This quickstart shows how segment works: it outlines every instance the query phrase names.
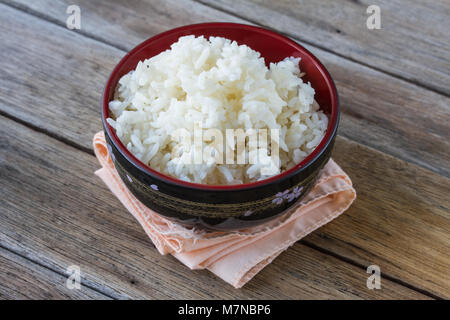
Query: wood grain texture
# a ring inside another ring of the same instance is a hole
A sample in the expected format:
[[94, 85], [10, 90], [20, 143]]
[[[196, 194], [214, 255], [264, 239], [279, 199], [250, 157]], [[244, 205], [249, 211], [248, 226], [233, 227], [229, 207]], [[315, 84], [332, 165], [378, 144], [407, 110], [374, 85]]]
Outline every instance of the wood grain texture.
[[[99, 113], [99, 100], [107, 77], [117, 61], [124, 55], [122, 51], [84, 37], [65, 28], [61, 28], [5, 7], [0, 24], [5, 31], [2, 35], [5, 49], [0, 52], [0, 65], [4, 72], [0, 77], [0, 87], [10, 95], [2, 97], [1, 110], [90, 149], [90, 138], [100, 126]], [[313, 47], [305, 46], [324, 62], [335, 80], [340, 96], [342, 111], [340, 134], [348, 138], [450, 177], [450, 145], [448, 124], [450, 120], [450, 99], [419, 87]], [[92, 37], [129, 49], [150, 36], [179, 25], [209, 20], [243, 22], [231, 16], [194, 3], [184, 2], [133, 1], [134, 10], [121, 1], [111, 1], [97, 2], [81, 1], [82, 15], [82, 32]], [[25, 10], [33, 10], [33, 14], [50, 15], [57, 23], [64, 24], [66, 19], [65, 8], [72, 3], [68, 0], [54, 3], [46, 0], [21, 3]], [[15, 66], [31, 59], [33, 63], [25, 64], [19, 72]], [[155, 8], [162, 10], [167, 14], [162, 16]], [[39, 113], [29, 112], [34, 108], [39, 108]], [[13, 92], [24, 92], [24, 95], [14, 95]]]
[[[286, 33], [293, 37], [386, 72], [450, 95], [450, 57], [448, 53], [450, 49], [450, 2], [445, 0], [432, 1], [422, 0], [407, 1], [397, 0], [359, 0], [355, 1], [341, 0], [323, 0], [319, 2], [312, 0], [285, 0], [279, 1], [249, 0], [199, 0], [218, 8], [232, 12], [252, 21]], [[370, 5], [379, 5], [381, 12], [381, 30], [369, 30], [365, 24], [369, 15], [365, 12]]]
[[382, 272], [442, 297], [450, 298], [450, 197], [450, 179], [433, 174], [429, 171], [342, 138], [337, 140], [333, 157], [350, 176], [357, 191], [357, 199], [345, 214], [306, 238], [306, 241], [366, 266], [374, 264], [380, 266]]
[[[117, 298], [170, 298], [283, 299], [426, 299], [424, 295], [383, 278], [381, 290], [368, 290], [366, 286], [367, 273], [362, 269], [300, 244], [296, 244], [280, 256], [240, 290], [235, 289], [205, 270], [191, 271], [171, 256], [161, 256], [153, 246], [141, 227], [93, 173], [99, 165], [94, 157], [47, 136], [24, 127], [11, 120], [0, 117], [0, 184], [4, 200], [0, 217], [0, 245], [58, 271], [66, 270], [68, 265], [79, 264], [83, 277], [82, 282]], [[16, 197], [25, 193], [27, 197]]]
[[[415, 294], [403, 287], [388, 283], [392, 291], [378, 292], [353, 291], [365, 284], [358, 279], [367, 277], [363, 270], [344, 264], [336, 270], [350, 270], [348, 275], [340, 275], [336, 283], [329, 275], [330, 265], [343, 262], [296, 244], [240, 291], [233, 290], [206, 272], [180, 271], [180, 263], [169, 257], [160, 257], [129, 215], [92, 174], [97, 165], [92, 157], [14, 123], [18, 127], [7, 141], [1, 140], [1, 147], [15, 152], [0, 153], [2, 163], [1, 178], [8, 180], [0, 187], [9, 195], [5, 213], [1, 212], [2, 226], [1, 245], [61, 272], [75, 260], [84, 262], [82, 268], [88, 271], [85, 280], [91, 286], [117, 298], [138, 297], [241, 297], [245, 298], [268, 297], [336, 297], [343, 293], [351, 297], [404, 297]], [[386, 274], [442, 297], [449, 297], [449, 208], [448, 202], [449, 180], [417, 167], [340, 137], [334, 156], [353, 179], [358, 192], [358, 200], [345, 215], [311, 235], [307, 240], [325, 250], [337, 253], [364, 266], [377, 262]], [[1, 5], [0, 20], [1, 32], [0, 68], [1, 110], [46, 132], [89, 150], [93, 133], [100, 129], [98, 104], [107, 75], [124, 52], [42, 20]], [[343, 115], [340, 133], [357, 141], [448, 175], [448, 99], [444, 97], [315, 48], [313, 52], [327, 65], [336, 80], [341, 96]], [[94, 38], [131, 46], [156, 33], [173, 27], [174, 21], [183, 24], [199, 21], [237, 19], [203, 6], [187, 6], [181, 1], [174, 13], [153, 15], [146, 5], [136, 1], [137, 11], [106, 4], [86, 11], [97, 19], [83, 20], [83, 32]], [[286, 274], [275, 274], [278, 264], [284, 265]], [[55, 22], [65, 21], [65, 5], [62, 12]], [[18, 194], [32, 194], [31, 198], [13, 198]], [[123, 24], [105, 22], [112, 17]], [[58, 2], [46, 9], [51, 10], [60, 6]], [[293, 266], [291, 254], [298, 255]], [[21, 164], [25, 157], [34, 161]], [[34, 146], [33, 141], [46, 147]], [[423, 112], [423, 105], [430, 111]], [[361, 112], [367, 108], [371, 113]]]
[[0, 300], [9, 299], [19, 300], [26, 299], [50, 299], [54, 300], [69, 299], [108, 299], [108, 297], [82, 285], [80, 289], [73, 289], [71, 290], [66, 287], [66, 282], [67, 278], [34, 263], [0, 247]]

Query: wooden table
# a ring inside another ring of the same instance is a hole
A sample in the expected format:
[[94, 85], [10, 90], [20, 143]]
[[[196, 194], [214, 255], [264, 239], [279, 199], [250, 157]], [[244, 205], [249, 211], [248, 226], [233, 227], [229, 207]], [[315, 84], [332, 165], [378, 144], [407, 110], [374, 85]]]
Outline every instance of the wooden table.
[[[100, 1], [0, 0], [0, 165], [0, 298], [88, 298], [111, 299], [137, 298], [350, 299], [429, 299], [450, 298], [450, 38], [450, 1], [362, 1], [252, 1], [212, 0], [190, 1], [166, 0]], [[333, 157], [351, 177], [358, 194], [357, 200], [345, 214], [297, 243], [261, 272], [242, 289], [234, 289], [207, 271], [191, 271], [171, 256], [161, 256], [138, 224], [93, 173], [99, 166], [91, 148], [92, 135], [101, 129], [99, 102], [107, 76], [125, 52], [151, 36], [177, 26], [206, 21], [227, 21], [254, 24], [271, 28], [296, 40], [313, 52], [327, 67], [336, 81], [342, 105], [341, 125]], [[66, 27], [67, 7], [75, 2], [81, 9], [81, 30], [70, 30]], [[381, 7], [381, 30], [369, 30], [366, 26], [367, 8], [372, 3]], [[381, 290], [369, 290], [366, 286], [368, 265], [378, 265], [381, 270]], [[75, 264], [81, 268], [81, 290], [66, 288], [67, 267]]]

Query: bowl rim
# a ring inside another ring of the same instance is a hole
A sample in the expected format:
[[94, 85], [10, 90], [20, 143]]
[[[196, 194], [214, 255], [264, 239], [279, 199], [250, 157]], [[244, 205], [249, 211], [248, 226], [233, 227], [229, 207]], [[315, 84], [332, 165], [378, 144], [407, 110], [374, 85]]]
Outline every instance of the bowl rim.
[[[309, 167], [324, 153], [336, 134], [340, 116], [339, 98], [335, 84], [331, 76], [325, 67], [312, 53], [302, 46], [294, 41], [274, 31], [261, 27], [237, 23], [223, 22], [209, 22], [205, 23], [192, 24], [179, 27], [160, 33], [142, 42], [132, 49], [118, 62], [109, 76], [105, 86], [101, 100], [102, 106], [101, 114], [104, 129], [112, 142], [126, 160], [132, 164], [141, 171], [157, 180], [162, 180], [166, 183], [180, 187], [186, 187], [192, 189], [215, 191], [232, 191], [256, 188], [289, 178], [305, 170]], [[286, 43], [309, 57], [320, 72], [328, 88], [331, 92], [331, 112], [327, 130], [321, 141], [313, 151], [307, 157], [290, 169], [265, 179], [253, 182], [243, 184], [225, 185], [211, 185], [184, 181], [162, 173], [145, 164], [135, 157], [123, 144], [117, 136], [114, 130], [106, 120], [109, 116], [109, 98], [112, 88], [112, 81], [126, 61], [137, 52], [152, 42], [158, 39], [169, 35], [173, 33], [198, 31], [209, 27], [234, 29], [238, 29], [248, 31], [250, 30]]]

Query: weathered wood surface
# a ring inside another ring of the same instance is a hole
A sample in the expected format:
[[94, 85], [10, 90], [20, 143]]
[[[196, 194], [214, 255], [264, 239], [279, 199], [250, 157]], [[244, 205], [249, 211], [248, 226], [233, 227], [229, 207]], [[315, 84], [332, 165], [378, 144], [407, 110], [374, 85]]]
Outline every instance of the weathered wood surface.
[[[264, 298], [424, 298], [419, 293], [383, 278], [383, 290], [376, 292], [367, 290], [365, 266], [379, 264], [383, 274], [431, 295], [450, 298], [449, 217], [449, 179], [385, 154], [390, 154], [448, 176], [450, 171], [448, 131], [449, 98], [315, 47], [306, 46], [322, 60], [335, 78], [340, 94], [343, 112], [340, 134], [357, 142], [342, 137], [338, 139], [334, 157], [350, 175], [358, 191], [358, 199], [347, 213], [292, 247], [241, 290], [235, 290], [205, 271], [190, 272], [173, 258], [160, 256], [137, 224], [92, 173], [98, 166], [94, 157], [66, 144], [91, 152], [91, 136], [100, 129], [99, 100], [107, 76], [126, 49], [157, 33], [179, 25], [204, 21], [244, 21], [230, 15], [196, 3], [176, 1], [133, 1], [133, 10], [120, 1], [82, 2], [82, 34], [62, 28], [66, 18], [65, 10], [70, 1], [12, 2], [30, 14], [0, 4], [1, 49], [0, 54], [0, 112], [45, 133], [41, 134], [2, 118], [1, 130], [10, 130], [1, 137], [1, 190], [7, 200], [1, 207], [0, 245], [62, 274], [69, 264], [79, 263], [85, 273], [83, 280], [88, 286], [115, 298]], [[313, 250], [314, 246], [339, 258]], [[372, 146], [384, 154], [362, 145]]]
[[[382, 290], [369, 290], [366, 286], [367, 273], [362, 269], [312, 249], [302, 244], [296, 244], [267, 267], [242, 289], [236, 290], [207, 271], [191, 271], [171, 256], [160, 256], [140, 226], [93, 173], [99, 165], [94, 157], [47, 136], [22, 126], [8, 119], [0, 117], [0, 140], [1, 152], [0, 165], [2, 193], [5, 199], [2, 205], [0, 245], [59, 272], [64, 272], [69, 265], [80, 265], [83, 277], [82, 282], [115, 298], [265, 298], [272, 299], [337, 298], [344, 299], [377, 298], [381, 299], [428, 298], [422, 294], [385, 279], [382, 280]], [[26, 197], [17, 197], [16, 194], [26, 194]]]
[[[178, 26], [194, 22], [219, 21], [238, 21], [238, 17], [282, 32], [300, 41], [335, 54], [443, 93], [449, 97], [450, 69], [450, 36], [448, 30], [450, 30], [450, 2], [445, 0], [430, 1], [424, 0], [407, 1], [397, 0], [360, 0], [356, 1], [340, 0], [323, 0], [319, 2], [312, 0], [293, 1], [289, 0], [275, 1], [253, 0], [215, 0], [181, 1], [171, 0], [167, 1], [149, 0], [127, 2], [102, 0], [94, 1], [77, 1], [83, 11], [83, 31], [123, 47], [122, 43], [127, 43], [135, 37], [141, 38], [143, 33], [147, 33], [155, 28], [165, 30]], [[5, 0], [9, 2], [36, 11], [52, 20], [62, 22], [66, 20], [65, 10], [71, 2], [67, 0], [55, 2], [50, 0], [29, 1], [25, 0]], [[366, 25], [368, 5], [379, 5], [381, 12], [381, 30], [369, 30]], [[213, 8], [229, 13], [224, 15]], [[117, 26], [123, 30], [118, 32]]]
[[338, 139], [332, 156], [351, 177], [357, 192], [357, 199], [347, 212], [339, 218], [308, 236], [306, 241], [366, 266], [373, 264], [378, 265], [384, 273], [440, 296], [450, 298], [450, 197], [450, 179], [433, 174], [429, 171], [358, 144], [344, 139]]
[[66, 284], [67, 278], [63, 276], [27, 260], [26, 259], [0, 247], [0, 300], [8, 299], [103, 299], [108, 299], [108, 297], [82, 285], [79, 289], [67, 289]]
[[[199, 0], [216, 8], [235, 13], [242, 17], [285, 33], [299, 40], [304, 41], [372, 67], [446, 94], [450, 96], [450, 33], [450, 2], [446, 0], [429, 1], [425, 0], [404, 1], [400, 0], [359, 0], [355, 1], [341, 0], [323, 0], [319, 2], [312, 0], [293, 1], [289, 0], [277, 1], [249, 0]], [[369, 16], [366, 12], [369, 5], [379, 5], [381, 12], [381, 30], [369, 30], [365, 24]]]
[[[5, 49], [0, 52], [0, 67], [4, 70], [2, 88], [7, 92], [25, 91], [25, 95], [6, 97], [1, 110], [90, 149], [90, 138], [100, 126], [99, 115], [99, 102], [104, 83], [115, 64], [125, 53], [119, 50], [82, 36], [65, 28], [61, 28], [6, 7], [2, 12], [2, 20], [0, 24], [5, 31], [2, 35]], [[442, 161], [450, 158], [450, 141], [448, 137], [450, 117], [450, 99], [435, 93], [308, 45], [309, 49], [323, 61], [333, 76], [339, 91], [343, 115], [341, 119], [340, 134], [361, 143], [450, 177], [450, 161]], [[120, 1], [107, 1], [101, 2], [81, 1], [82, 19], [82, 32], [116, 46], [130, 49], [145, 39], [175, 26], [203, 21], [233, 21], [246, 22], [204, 6], [180, 1], [153, 1], [149, 3], [134, 1], [135, 10], [130, 8]], [[44, 15], [63, 25], [67, 16], [64, 11], [71, 0], [53, 2], [41, 0], [32, 2], [26, 1], [19, 5], [35, 14]], [[16, 66], [23, 61], [29, 61], [33, 57], [33, 63], [25, 64], [18, 73]], [[30, 106], [39, 106], [40, 113], [29, 113]], [[162, 15], [155, 7], [165, 11], [167, 15]], [[50, 91], [52, 96], [42, 95]], [[68, 128], [61, 132], [60, 127]]]

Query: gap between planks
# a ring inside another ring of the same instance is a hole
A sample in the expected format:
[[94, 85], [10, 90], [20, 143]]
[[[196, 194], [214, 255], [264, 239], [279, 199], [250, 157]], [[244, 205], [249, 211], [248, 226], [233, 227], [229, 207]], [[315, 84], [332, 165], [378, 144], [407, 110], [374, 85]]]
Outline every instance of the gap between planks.
[[[60, 276], [64, 279], [68, 279], [68, 275], [57, 270], [53, 269], [48, 266], [43, 264], [28, 257], [22, 254], [21, 253], [4, 246], [5, 245], [0, 244], [0, 249], [2, 249], [14, 255], [27, 261], [32, 265], [43, 269]], [[98, 288], [87, 283], [86, 282], [83, 278], [80, 285], [93, 291], [98, 294], [103, 296], [108, 299], [116, 300], [119, 298], [108, 293], [103, 291]]]
[[89, 154], [95, 157], [95, 154], [93, 150], [75, 142], [58, 134], [42, 127], [37, 126], [29, 122], [25, 121], [6, 112], [0, 109], [0, 116], [7, 118], [27, 127], [33, 130], [44, 134], [62, 142], [79, 150]]
[[[17, 3], [13, 3], [7, 2], [3, 0], [0, 0], [0, 3], [14, 9], [21, 11], [25, 13], [43, 20], [53, 24], [66, 30], [68, 29], [65, 24], [54, 18], [48, 15], [46, 15], [40, 12], [27, 7], [21, 4]], [[105, 44], [122, 51], [127, 52], [128, 50], [124, 47], [122, 47], [105, 39], [101, 37], [98, 37], [91, 33], [85, 32], [81, 30], [71, 30], [85, 37]]]
[[[297, 241], [310, 248], [320, 252], [324, 254], [328, 255], [359, 268], [366, 270], [366, 266], [363, 265], [355, 261], [331, 251], [318, 246], [312, 243], [307, 240], [302, 239]], [[383, 274], [383, 278], [415, 291], [432, 298], [438, 300], [444, 300], [444, 298], [436, 295], [429, 291], [415, 286], [402, 280], [384, 273]]]

